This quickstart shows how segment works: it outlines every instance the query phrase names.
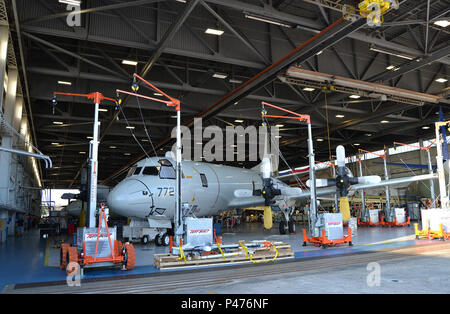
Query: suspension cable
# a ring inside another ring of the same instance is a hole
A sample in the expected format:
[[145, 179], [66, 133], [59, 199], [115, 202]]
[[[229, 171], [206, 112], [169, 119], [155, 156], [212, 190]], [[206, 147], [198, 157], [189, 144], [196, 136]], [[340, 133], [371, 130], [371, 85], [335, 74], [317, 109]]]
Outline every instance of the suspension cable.
[[[131, 134], [136, 142], [147, 157], [147, 158], [151, 158], [150, 157], [139, 141], [136, 137], [133, 130], [130, 128], [127, 129], [129, 129]], [[130, 127], [130, 125], [121, 106], [119, 102], [116, 102], [117, 106], [122, 114], [126, 123], [128, 127]]]
[[147, 129], [145, 120], [143, 116], [139, 99], [139, 97], [136, 97], [136, 99], [138, 106], [140, 114], [141, 120], [142, 120], [145, 132], [150, 143], [154, 153], [156, 157], [158, 157], [157, 153], [150, 136]]

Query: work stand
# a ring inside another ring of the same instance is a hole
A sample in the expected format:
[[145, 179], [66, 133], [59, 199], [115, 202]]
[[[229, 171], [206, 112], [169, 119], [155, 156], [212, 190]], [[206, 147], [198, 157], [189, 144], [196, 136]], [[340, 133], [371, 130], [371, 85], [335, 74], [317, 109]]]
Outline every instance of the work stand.
[[418, 225], [418, 223], [414, 223], [416, 240], [417, 239], [423, 238], [433, 240], [435, 239], [446, 240], [450, 238], [450, 233], [445, 232], [442, 224], [438, 225], [440, 226], [439, 230], [435, 231], [428, 229], [428, 227], [422, 230], [419, 230]]
[[352, 241], [352, 237], [351, 228], [348, 228], [348, 235], [341, 239], [333, 239], [331, 240], [327, 238], [325, 230], [322, 230], [322, 236], [320, 237], [310, 237], [312, 238], [307, 237], [306, 233], [306, 229], [303, 229], [303, 246], [307, 246], [307, 243], [311, 243], [315, 246], [324, 248], [338, 246], [341, 244], [347, 243], [350, 245], [348, 246], [353, 246]]

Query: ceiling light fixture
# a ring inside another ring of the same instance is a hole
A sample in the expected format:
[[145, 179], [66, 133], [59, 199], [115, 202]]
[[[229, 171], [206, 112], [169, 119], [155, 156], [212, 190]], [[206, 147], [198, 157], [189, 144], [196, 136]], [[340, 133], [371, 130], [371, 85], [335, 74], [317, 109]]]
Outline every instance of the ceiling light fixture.
[[126, 126], [127, 129], [135, 129], [135, 127], [133, 126]]
[[81, 6], [81, 0], [59, 0], [59, 3], [68, 4], [68, 5]]
[[127, 65], [135, 66], [139, 63], [137, 61], [127, 60], [122, 60], [122, 64]]
[[63, 85], [67, 85], [71, 86], [73, 84], [71, 82], [67, 81], [58, 81], [58, 84]]
[[389, 121], [387, 120], [384, 120], [380, 121], [380, 123], [389, 123]]
[[224, 79], [229, 75], [222, 73], [214, 73], [213, 76], [215, 78]]
[[98, 111], [101, 112], [108, 112], [108, 109], [99, 108]]
[[446, 27], [450, 25], [450, 21], [448, 20], [437, 20], [439, 21], [435, 21], [434, 24], [445, 28]]
[[243, 120], [238, 119], [234, 120], [236, 123], [242, 123], [245, 121]]
[[444, 78], [439, 78], [435, 80], [436, 82], [443, 83], [447, 82], [448, 80]]
[[220, 36], [225, 32], [222, 30], [215, 29], [211, 28], [209, 28], [205, 30], [205, 33], [208, 34], [213, 35]]
[[430, 129], [430, 127], [428, 126], [423, 126], [422, 129]]
[[309, 91], [310, 92], [315, 90], [315, 88], [307, 87], [303, 88], [304, 91]]
[[350, 95], [349, 98], [356, 99], [358, 99], [362, 96], [358, 95]]
[[406, 59], [411, 60], [412, 60], [415, 58], [413, 57], [399, 52], [387, 50], [371, 45], [373, 46], [370, 46], [370, 50], [377, 52], [383, 53], [386, 54], [395, 56]]
[[58, 125], [62, 125], [65, 123], [58, 121], [53, 121], [53, 124]]
[[334, 117], [339, 118], [343, 118], [346, 116], [339, 114], [338, 114]]
[[317, 141], [319, 142], [323, 142], [325, 140], [321, 138], [318, 138]]
[[243, 82], [243, 81], [236, 79], [230, 79], [229, 82], [232, 83], [239, 84]]

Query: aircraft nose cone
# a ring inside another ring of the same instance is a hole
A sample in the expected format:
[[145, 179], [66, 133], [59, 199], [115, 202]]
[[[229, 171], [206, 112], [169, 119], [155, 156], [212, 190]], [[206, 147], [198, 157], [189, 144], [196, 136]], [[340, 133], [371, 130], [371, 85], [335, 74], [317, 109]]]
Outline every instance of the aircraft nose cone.
[[127, 180], [120, 183], [108, 194], [107, 201], [108, 206], [114, 211], [121, 215], [127, 216], [124, 213], [129, 211], [131, 206], [136, 205], [142, 204], [149, 203], [149, 196], [150, 192], [146, 186], [141, 182], [137, 180]]

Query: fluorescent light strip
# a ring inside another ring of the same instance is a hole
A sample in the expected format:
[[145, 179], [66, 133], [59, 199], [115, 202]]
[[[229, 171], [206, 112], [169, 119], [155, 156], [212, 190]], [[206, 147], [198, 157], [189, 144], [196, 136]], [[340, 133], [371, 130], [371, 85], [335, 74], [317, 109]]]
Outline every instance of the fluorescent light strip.
[[68, 86], [72, 85], [72, 83], [68, 81], [58, 81], [58, 84], [63, 85], [70, 85]]
[[287, 24], [264, 17], [257, 16], [247, 13], [245, 13], [245, 18], [246, 18], [259, 21], [268, 23], [276, 25], [281, 26], [288, 28], [292, 28], [292, 26], [288, 24]]
[[230, 83], [234, 83], [239, 84], [243, 82], [243, 81], [235, 79], [230, 79], [229, 81]]
[[81, 6], [81, 0], [59, 0], [59, 3], [68, 4], [68, 5]]
[[406, 59], [411, 60], [415, 59], [414, 58], [414, 57], [403, 54], [397, 52], [385, 50], [381, 49], [377, 47], [372, 47], [374, 46], [370, 47], [370, 50], [374, 51], [391, 55]]

